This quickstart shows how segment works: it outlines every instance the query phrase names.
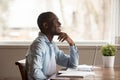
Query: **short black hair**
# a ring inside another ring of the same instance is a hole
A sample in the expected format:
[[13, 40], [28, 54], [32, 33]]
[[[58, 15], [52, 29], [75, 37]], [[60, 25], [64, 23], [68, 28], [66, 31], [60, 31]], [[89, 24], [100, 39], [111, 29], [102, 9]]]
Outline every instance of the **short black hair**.
[[42, 31], [42, 24], [45, 22], [49, 21], [53, 15], [56, 15], [52, 12], [46, 12], [42, 13], [38, 16], [37, 23], [40, 30]]

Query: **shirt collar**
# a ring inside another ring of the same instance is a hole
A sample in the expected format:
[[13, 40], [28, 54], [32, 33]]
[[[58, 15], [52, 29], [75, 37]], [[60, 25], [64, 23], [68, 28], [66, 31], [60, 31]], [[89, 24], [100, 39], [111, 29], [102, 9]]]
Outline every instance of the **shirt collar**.
[[54, 43], [52, 42], [54, 41], [50, 42], [49, 40], [45, 34], [41, 32], [39, 32], [39, 36], [43, 38], [44, 41], [50, 44], [50, 43]]

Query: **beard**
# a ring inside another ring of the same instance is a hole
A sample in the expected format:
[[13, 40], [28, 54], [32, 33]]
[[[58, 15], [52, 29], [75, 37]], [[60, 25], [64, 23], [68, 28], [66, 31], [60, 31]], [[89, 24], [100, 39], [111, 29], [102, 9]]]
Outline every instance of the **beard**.
[[53, 35], [59, 35], [61, 33], [61, 29], [60, 28], [56, 28], [55, 30], [55, 28], [51, 31]]
[[57, 29], [56, 31], [56, 35], [59, 35], [61, 33], [61, 29]]
[[60, 31], [59, 32], [55, 32], [51, 33], [54, 35], [58, 35], [62, 32]]

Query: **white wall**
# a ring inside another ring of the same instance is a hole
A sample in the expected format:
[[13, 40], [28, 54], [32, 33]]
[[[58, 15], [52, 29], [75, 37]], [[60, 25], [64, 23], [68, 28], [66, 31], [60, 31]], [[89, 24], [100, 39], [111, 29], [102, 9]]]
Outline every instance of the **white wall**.
[[[15, 64], [15, 61], [25, 58], [25, 55], [27, 51], [28, 45], [0, 45], [0, 80], [21, 80], [20, 75], [18, 68]], [[78, 47], [80, 54], [80, 61], [79, 59], [80, 64], [91, 64], [93, 59], [93, 54], [95, 50], [95, 46], [78, 46]], [[102, 65], [102, 58], [100, 52], [100, 47], [99, 45], [98, 50], [96, 61], [96, 65]], [[120, 47], [118, 47], [118, 51], [115, 62], [115, 65], [120, 65], [120, 52], [119, 54]], [[61, 49], [65, 51], [67, 54], [68, 52], [68, 46], [59, 46], [60, 48]]]

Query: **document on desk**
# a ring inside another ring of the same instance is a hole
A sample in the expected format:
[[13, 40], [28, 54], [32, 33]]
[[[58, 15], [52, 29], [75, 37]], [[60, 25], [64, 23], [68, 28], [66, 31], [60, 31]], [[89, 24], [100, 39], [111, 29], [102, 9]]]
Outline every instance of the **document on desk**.
[[[57, 72], [61, 74], [59, 76], [72, 77], [79, 77], [83, 78], [87, 76], [95, 76], [95, 72], [93, 71], [88, 70], [92, 67], [85, 66], [87, 67], [84, 66], [86, 65], [82, 65], [80, 68], [80, 66], [75, 69], [69, 68], [65, 71], [58, 71], [60, 72]], [[79, 69], [78, 70], [78, 68], [79, 68]]]

